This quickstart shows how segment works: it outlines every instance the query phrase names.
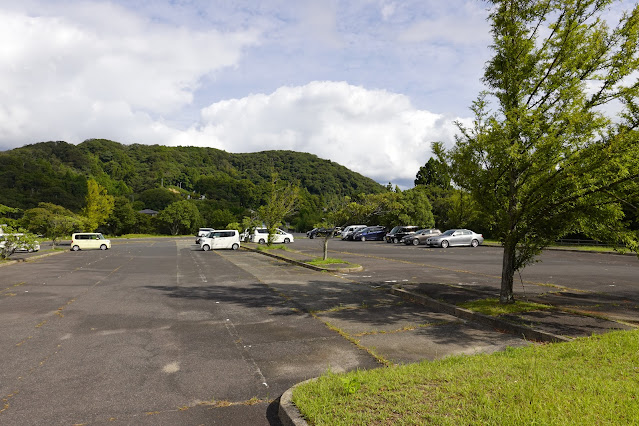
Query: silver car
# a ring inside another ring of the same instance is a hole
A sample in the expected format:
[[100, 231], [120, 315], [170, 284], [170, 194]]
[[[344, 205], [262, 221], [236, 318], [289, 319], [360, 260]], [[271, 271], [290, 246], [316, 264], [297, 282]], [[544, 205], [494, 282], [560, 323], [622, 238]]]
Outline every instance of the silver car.
[[483, 243], [484, 239], [482, 235], [466, 229], [450, 229], [439, 235], [430, 237], [426, 240], [426, 245], [446, 248], [450, 246], [467, 246], [476, 247]]
[[401, 243], [402, 242], [407, 245], [415, 245], [426, 244], [427, 239], [434, 236], [442, 234], [439, 229], [429, 228], [427, 229], [422, 229], [412, 234], [407, 235], [401, 239]]

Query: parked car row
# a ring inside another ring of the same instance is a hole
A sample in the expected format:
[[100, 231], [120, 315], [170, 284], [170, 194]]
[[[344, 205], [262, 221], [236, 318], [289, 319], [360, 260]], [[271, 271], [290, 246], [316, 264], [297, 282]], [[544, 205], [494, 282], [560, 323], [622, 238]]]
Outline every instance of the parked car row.
[[[446, 248], [452, 246], [468, 246], [475, 247], [483, 243], [484, 239], [482, 234], [478, 234], [468, 229], [451, 229], [442, 233], [439, 229], [433, 228], [420, 229], [416, 226], [396, 226], [388, 232], [386, 228], [382, 226], [350, 225], [344, 228], [341, 232], [341, 239], [346, 240], [363, 241], [384, 240], [388, 243], [403, 243], [407, 245], [425, 245]], [[320, 235], [325, 235], [331, 229], [323, 228], [315, 228], [306, 234], [310, 238]]]

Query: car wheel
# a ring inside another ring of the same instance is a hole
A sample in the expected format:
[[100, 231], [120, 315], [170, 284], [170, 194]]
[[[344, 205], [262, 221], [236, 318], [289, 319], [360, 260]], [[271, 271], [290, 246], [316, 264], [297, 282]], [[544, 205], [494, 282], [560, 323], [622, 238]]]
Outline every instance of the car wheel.
[[285, 238], [284, 241], [285, 245], [286, 244], [290, 243], [290, 239], [289, 238]]
[[386, 241], [387, 243], [391, 243], [391, 239], [389, 238], [387, 238]]
[[399, 241], [399, 239], [398, 238], [394, 238], [393, 241], [393, 243], [397, 244]]
[[479, 245], [479, 241], [475, 239], [474, 238], [471, 242], [471, 247], [477, 247]]
[[78, 245], [74, 245], [71, 250], [74, 251], [79, 251], [80, 249]]
[[311, 234], [309, 237], [309, 239], [314, 239], [314, 235]]
[[239, 245], [238, 243], [234, 243], [232, 246], [232, 250], [237, 250], [239, 249]]
[[107, 248], [108, 247], [104, 244], [103, 243], [100, 247], [101, 250], [106, 250]]
[[265, 240], [263, 239], [259, 239], [258, 243], [261, 244], [265, 244]]
[[416, 246], [420, 244], [420, 243], [419, 239], [416, 238], [412, 240], [412, 244]]
[[366, 237], [365, 236], [361, 236], [360, 240], [363, 242], [366, 241]]
[[449, 242], [446, 240], [442, 240], [441, 243], [441, 247], [444, 248], [448, 248], [449, 246]]
[[206, 245], [203, 245], [202, 250], [207, 251], [208, 251], [210, 250], [210, 246], [208, 244], [204, 244]]

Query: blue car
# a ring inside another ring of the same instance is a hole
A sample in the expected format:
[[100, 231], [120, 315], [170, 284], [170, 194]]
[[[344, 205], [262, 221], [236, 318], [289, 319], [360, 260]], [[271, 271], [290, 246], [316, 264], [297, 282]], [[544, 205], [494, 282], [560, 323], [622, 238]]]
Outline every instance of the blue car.
[[353, 240], [365, 241], [370, 240], [380, 240], [378, 241], [384, 240], [387, 231], [385, 227], [381, 226], [370, 226], [356, 232], [353, 237]]

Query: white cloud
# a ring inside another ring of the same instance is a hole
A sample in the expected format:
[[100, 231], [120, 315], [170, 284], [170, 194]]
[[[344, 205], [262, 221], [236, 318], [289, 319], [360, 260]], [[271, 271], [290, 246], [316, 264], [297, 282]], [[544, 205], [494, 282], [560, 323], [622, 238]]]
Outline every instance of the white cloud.
[[213, 147], [232, 152], [249, 152], [276, 149], [285, 149], [313, 153], [322, 158], [333, 160], [353, 170], [382, 182], [388, 181], [410, 183], [430, 155], [431, 141], [451, 142], [455, 131], [453, 120], [430, 112], [415, 109], [407, 96], [380, 90], [369, 90], [342, 82], [315, 81], [303, 86], [281, 88], [270, 94], [257, 94], [238, 99], [224, 100], [202, 110], [202, 124], [174, 137], [170, 145], [189, 145]]
[[386, 3], [382, 5], [381, 9], [381, 13], [383, 20], [387, 21], [388, 20], [393, 16], [396, 10], [397, 5], [394, 1], [390, 3]]
[[[15, 138], [38, 140], [47, 140], [71, 137], [71, 142], [80, 137], [101, 137], [95, 132], [103, 128], [132, 127], [132, 132], [123, 140], [131, 140], [136, 128], [148, 124], [150, 117], [178, 111], [191, 102], [202, 78], [226, 67], [237, 66], [245, 47], [258, 42], [257, 34], [250, 31], [221, 33], [213, 29], [199, 31], [167, 26], [141, 18], [120, 7], [107, 4], [81, 3], [71, 14], [63, 16], [18, 12], [0, 9], [0, 37], [3, 41], [0, 51], [0, 95], [3, 101], [0, 111], [0, 146]], [[92, 133], [84, 136], [82, 128], [88, 128]]]

